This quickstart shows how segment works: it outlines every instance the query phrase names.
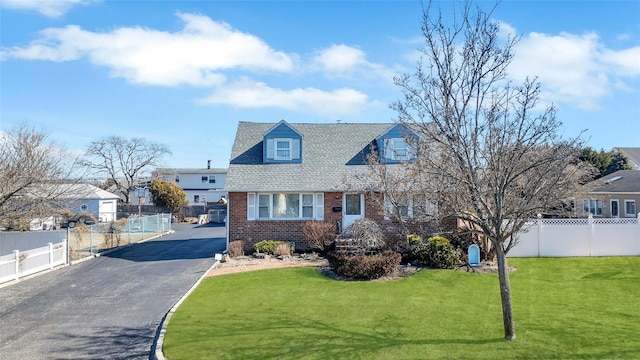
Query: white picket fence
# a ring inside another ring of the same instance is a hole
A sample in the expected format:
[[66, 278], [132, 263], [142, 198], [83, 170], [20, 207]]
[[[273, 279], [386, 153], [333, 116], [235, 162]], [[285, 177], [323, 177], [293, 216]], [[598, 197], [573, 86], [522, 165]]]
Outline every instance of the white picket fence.
[[0, 256], [0, 284], [11, 281], [39, 272], [52, 269], [56, 266], [67, 264], [67, 252], [66, 239], [58, 243], [48, 243], [47, 246], [25, 251], [14, 250], [12, 254]]
[[517, 244], [508, 252], [508, 257], [578, 257], [601, 256], [640, 256], [640, 221], [636, 218], [595, 218], [591, 217], [579, 219], [574, 218], [564, 219], [538, 219], [527, 224], [525, 230], [519, 234]]

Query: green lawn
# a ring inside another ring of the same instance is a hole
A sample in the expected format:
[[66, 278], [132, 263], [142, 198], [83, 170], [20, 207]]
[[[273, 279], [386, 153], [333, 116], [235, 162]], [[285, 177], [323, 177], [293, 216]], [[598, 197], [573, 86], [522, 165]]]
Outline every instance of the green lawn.
[[164, 343], [164, 352], [167, 359], [490, 359], [566, 359], [581, 358], [604, 359], [640, 359], [640, 257], [616, 257], [612, 258], [567, 258], [509, 259], [519, 269], [511, 274], [511, 280], [517, 340], [504, 341], [497, 275], [485, 275], [445, 270], [424, 270], [406, 279], [388, 282], [342, 282], [324, 277], [314, 268], [276, 269], [206, 278], [171, 318]]

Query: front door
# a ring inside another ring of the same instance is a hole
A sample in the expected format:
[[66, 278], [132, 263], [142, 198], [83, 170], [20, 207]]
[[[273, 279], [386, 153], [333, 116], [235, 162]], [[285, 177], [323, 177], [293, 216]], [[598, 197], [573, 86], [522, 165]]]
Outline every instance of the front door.
[[343, 229], [347, 227], [353, 221], [364, 217], [364, 195], [355, 193], [344, 193], [343, 196]]

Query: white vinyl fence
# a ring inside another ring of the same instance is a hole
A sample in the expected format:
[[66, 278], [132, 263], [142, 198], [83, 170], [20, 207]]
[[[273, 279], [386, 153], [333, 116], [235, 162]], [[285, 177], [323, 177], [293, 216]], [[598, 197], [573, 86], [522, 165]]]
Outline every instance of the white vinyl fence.
[[538, 219], [529, 223], [524, 231], [519, 234], [517, 244], [508, 252], [508, 257], [578, 257], [601, 256], [640, 256], [640, 223], [637, 218], [590, 218], [546, 219]]
[[15, 280], [41, 271], [53, 269], [55, 266], [67, 264], [67, 252], [66, 239], [58, 243], [49, 243], [47, 246], [25, 251], [14, 250], [12, 254], [0, 256], [0, 284], [9, 281]]

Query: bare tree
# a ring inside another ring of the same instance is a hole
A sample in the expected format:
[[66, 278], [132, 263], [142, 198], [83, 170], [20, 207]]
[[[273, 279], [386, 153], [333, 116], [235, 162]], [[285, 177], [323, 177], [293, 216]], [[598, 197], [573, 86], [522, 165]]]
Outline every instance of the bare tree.
[[498, 24], [490, 19], [493, 11], [485, 12], [467, 2], [459, 10], [452, 24], [447, 24], [440, 13], [434, 14], [430, 3], [423, 11], [422, 32], [424, 39], [423, 57], [414, 73], [394, 79], [405, 96], [390, 106], [399, 114], [399, 121], [416, 132], [420, 138], [418, 157], [413, 165], [420, 181], [429, 197], [439, 204], [439, 214], [454, 216], [465, 221], [489, 239], [496, 252], [505, 336], [508, 340], [516, 338], [506, 254], [516, 243], [518, 234], [528, 220], [537, 214], [547, 212], [562, 203], [577, 186], [581, 170], [577, 157], [581, 144], [579, 138], [564, 140], [558, 136], [562, 123], [557, 120], [555, 106], [541, 107], [538, 102], [540, 86], [537, 80], [527, 80], [517, 87], [507, 79], [507, 69], [513, 58], [517, 37], [501, 38]]
[[3, 222], [12, 223], [22, 220], [27, 220], [34, 217], [56, 215], [56, 208], [65, 192], [75, 181], [72, 177], [77, 176], [77, 160], [66, 150], [48, 139], [48, 135], [43, 131], [32, 128], [26, 125], [19, 125], [12, 128], [5, 133], [0, 133], [0, 189], [0, 218]]
[[137, 180], [146, 174], [150, 174], [151, 168], [158, 165], [164, 155], [171, 154], [169, 148], [162, 144], [150, 142], [143, 138], [135, 138], [127, 139], [117, 136], [112, 136], [91, 142], [87, 150], [88, 159], [83, 164], [97, 173], [97, 174], [106, 175], [108, 180], [111, 180], [117, 191], [123, 195], [125, 203], [130, 203], [130, 192], [135, 189]]

